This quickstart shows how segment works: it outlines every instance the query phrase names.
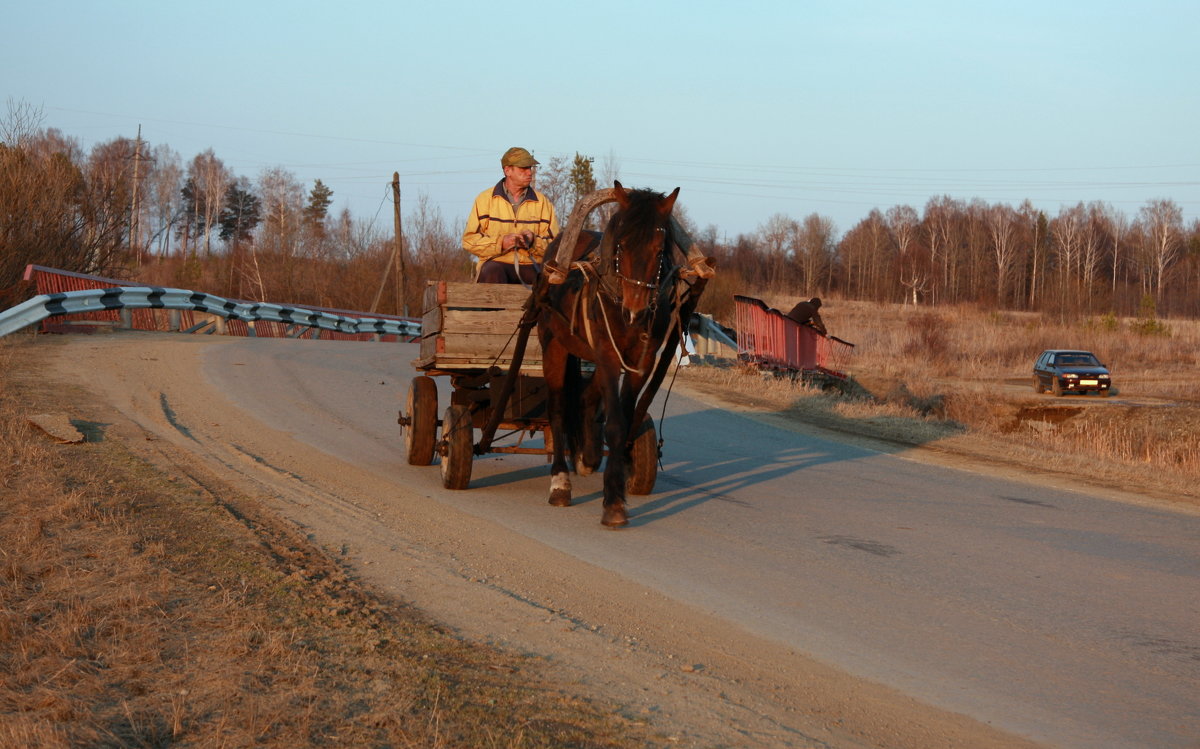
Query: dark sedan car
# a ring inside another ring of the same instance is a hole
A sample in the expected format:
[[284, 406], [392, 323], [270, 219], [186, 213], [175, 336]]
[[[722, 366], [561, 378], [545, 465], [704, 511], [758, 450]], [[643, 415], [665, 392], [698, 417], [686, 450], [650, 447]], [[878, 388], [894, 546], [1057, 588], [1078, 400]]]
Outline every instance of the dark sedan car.
[[1034, 365], [1033, 386], [1037, 393], [1044, 393], [1048, 388], [1057, 397], [1069, 392], [1093, 392], [1103, 396], [1109, 396], [1111, 385], [1110, 371], [1090, 352], [1077, 350], [1047, 350], [1041, 354]]

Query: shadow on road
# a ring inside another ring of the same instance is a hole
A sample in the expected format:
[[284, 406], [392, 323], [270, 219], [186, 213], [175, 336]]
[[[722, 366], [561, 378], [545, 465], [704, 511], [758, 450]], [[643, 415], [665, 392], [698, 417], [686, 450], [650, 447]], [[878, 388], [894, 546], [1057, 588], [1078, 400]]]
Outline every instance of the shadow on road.
[[[911, 449], [911, 444], [881, 444], [871, 449], [802, 433], [768, 424], [722, 409], [707, 409], [669, 417], [657, 427], [660, 438], [664, 440], [662, 456], [654, 492], [650, 496], [629, 496], [631, 526], [645, 525], [659, 519], [695, 508], [712, 501], [732, 503], [750, 507], [746, 490], [767, 482], [786, 480], [788, 476], [824, 464], [852, 461]], [[480, 489], [549, 476], [549, 465], [525, 467], [472, 479], [471, 489]], [[603, 500], [602, 490], [577, 493], [572, 504], [577, 506]], [[861, 436], [864, 430], [858, 429], [847, 431]], [[582, 482], [575, 480], [576, 491]], [[800, 420], [796, 415], [785, 417]]]

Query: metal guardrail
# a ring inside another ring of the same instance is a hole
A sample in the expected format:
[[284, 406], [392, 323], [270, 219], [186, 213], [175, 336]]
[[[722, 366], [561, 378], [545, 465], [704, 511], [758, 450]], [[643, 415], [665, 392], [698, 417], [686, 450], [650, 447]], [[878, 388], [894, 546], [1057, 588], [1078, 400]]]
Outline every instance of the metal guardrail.
[[[202, 327], [206, 333], [217, 332], [224, 335], [266, 337], [307, 337], [327, 340], [395, 340], [397, 336], [347, 333], [319, 328], [306, 328], [297, 335], [297, 326], [268, 320], [249, 321], [233, 318], [209, 316], [210, 327], [205, 327], [205, 315], [191, 310], [141, 309], [126, 309], [119, 310], [98, 310], [46, 319], [41, 325], [43, 332], [78, 332], [102, 326], [128, 328], [151, 331], [195, 331]], [[25, 269], [24, 280], [33, 282], [36, 294], [50, 294], [92, 289], [147, 286], [130, 280], [120, 280], [68, 271], [31, 264]], [[291, 308], [328, 313], [340, 317], [419, 322], [418, 318], [371, 313], [301, 304], [289, 304]], [[231, 300], [239, 304], [254, 304], [245, 300]]]
[[735, 360], [737, 356], [737, 342], [727, 334], [725, 330], [713, 320], [711, 316], [697, 313], [692, 318], [688, 333], [693, 353], [702, 360], [717, 359], [724, 359]]
[[[289, 306], [229, 300], [204, 293], [179, 289], [134, 285], [124, 281], [29, 264], [23, 278], [36, 284], [39, 295], [0, 314], [0, 337], [45, 320], [68, 316], [72, 318], [60, 325], [43, 324], [43, 329], [51, 331], [77, 331], [101, 326], [192, 333], [218, 333], [264, 337], [301, 337], [313, 329], [313, 335], [338, 339], [409, 338], [421, 336], [420, 319], [296, 305]], [[689, 330], [692, 353], [701, 360], [737, 358], [739, 344], [708, 315], [694, 315]], [[212, 320], [198, 319], [197, 312], [212, 315]], [[169, 311], [167, 320], [158, 310]]]
[[845, 380], [847, 367], [854, 345], [835, 337], [824, 335], [808, 325], [801, 325], [758, 299], [739, 295], [735, 299], [735, 314], [737, 322], [738, 352], [739, 359], [761, 366], [792, 372], [819, 372]]
[[[404, 337], [420, 336], [420, 322], [396, 318], [351, 317], [318, 310], [272, 304], [235, 302], [209, 294], [180, 289], [140, 286], [123, 286], [114, 288], [90, 289], [38, 295], [0, 314], [0, 338], [51, 317], [102, 311], [145, 309], [183, 310], [208, 313], [224, 320], [236, 320], [247, 323], [264, 321], [357, 335], [392, 335]], [[198, 332], [207, 327], [208, 322], [191, 326], [186, 332]]]

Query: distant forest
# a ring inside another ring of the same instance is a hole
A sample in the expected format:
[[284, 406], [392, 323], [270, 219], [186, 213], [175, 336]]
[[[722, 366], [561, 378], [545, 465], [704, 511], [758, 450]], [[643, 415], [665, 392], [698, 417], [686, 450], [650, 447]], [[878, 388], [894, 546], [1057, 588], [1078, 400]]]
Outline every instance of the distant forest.
[[[365, 221], [345, 211], [330, 216], [333, 192], [319, 180], [307, 186], [282, 167], [267, 169], [252, 178], [232, 173], [211, 149], [185, 161], [167, 145], [118, 137], [84, 151], [75, 139], [41, 125], [40, 111], [10, 102], [8, 117], [0, 122], [0, 304], [6, 309], [33, 293], [19, 280], [27, 264], [202, 291], [234, 299], [418, 315], [426, 279], [468, 280], [472, 264], [459, 244], [462, 226], [452, 225], [423, 195], [407, 203], [400, 222], [402, 255], [397, 258], [393, 219]], [[1170, 198], [1152, 199], [1131, 217], [1099, 201], [1062, 207], [1055, 216], [1038, 210], [1027, 200], [1017, 205], [951, 198], [932, 195], [922, 208], [904, 205], [874, 210], [840, 236], [831, 220], [815, 212], [798, 219], [781, 213], [766, 218], [755, 232], [724, 241], [717, 225], [698, 226], [683, 209], [676, 212], [701, 248], [718, 261], [718, 283], [710, 287], [701, 310], [728, 321], [735, 292], [768, 298], [817, 296], [921, 305], [977, 305], [988, 309], [1042, 311], [1070, 320], [1104, 314], [1200, 318], [1200, 220], [1184, 225], [1181, 208]], [[535, 185], [550, 196], [564, 221], [578, 195], [596, 187], [590, 160], [577, 154], [574, 160], [554, 157], [541, 167]]]

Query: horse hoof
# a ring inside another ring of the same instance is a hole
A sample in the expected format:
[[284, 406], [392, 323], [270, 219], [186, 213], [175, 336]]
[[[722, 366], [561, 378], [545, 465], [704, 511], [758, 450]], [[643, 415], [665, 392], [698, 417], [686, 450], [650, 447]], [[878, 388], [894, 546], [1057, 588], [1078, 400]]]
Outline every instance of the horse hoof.
[[602, 524], [611, 529], [618, 529], [627, 526], [629, 522], [626, 510], [622, 507], [620, 508], [605, 508], [602, 517]]
[[587, 476], [591, 475], [595, 471], [594, 467], [593, 467], [581, 462], [576, 467], [576, 471], [579, 476]]
[[572, 497], [570, 491], [555, 490], [551, 492], [548, 502], [550, 505], [560, 507], [569, 507], [572, 503]]

